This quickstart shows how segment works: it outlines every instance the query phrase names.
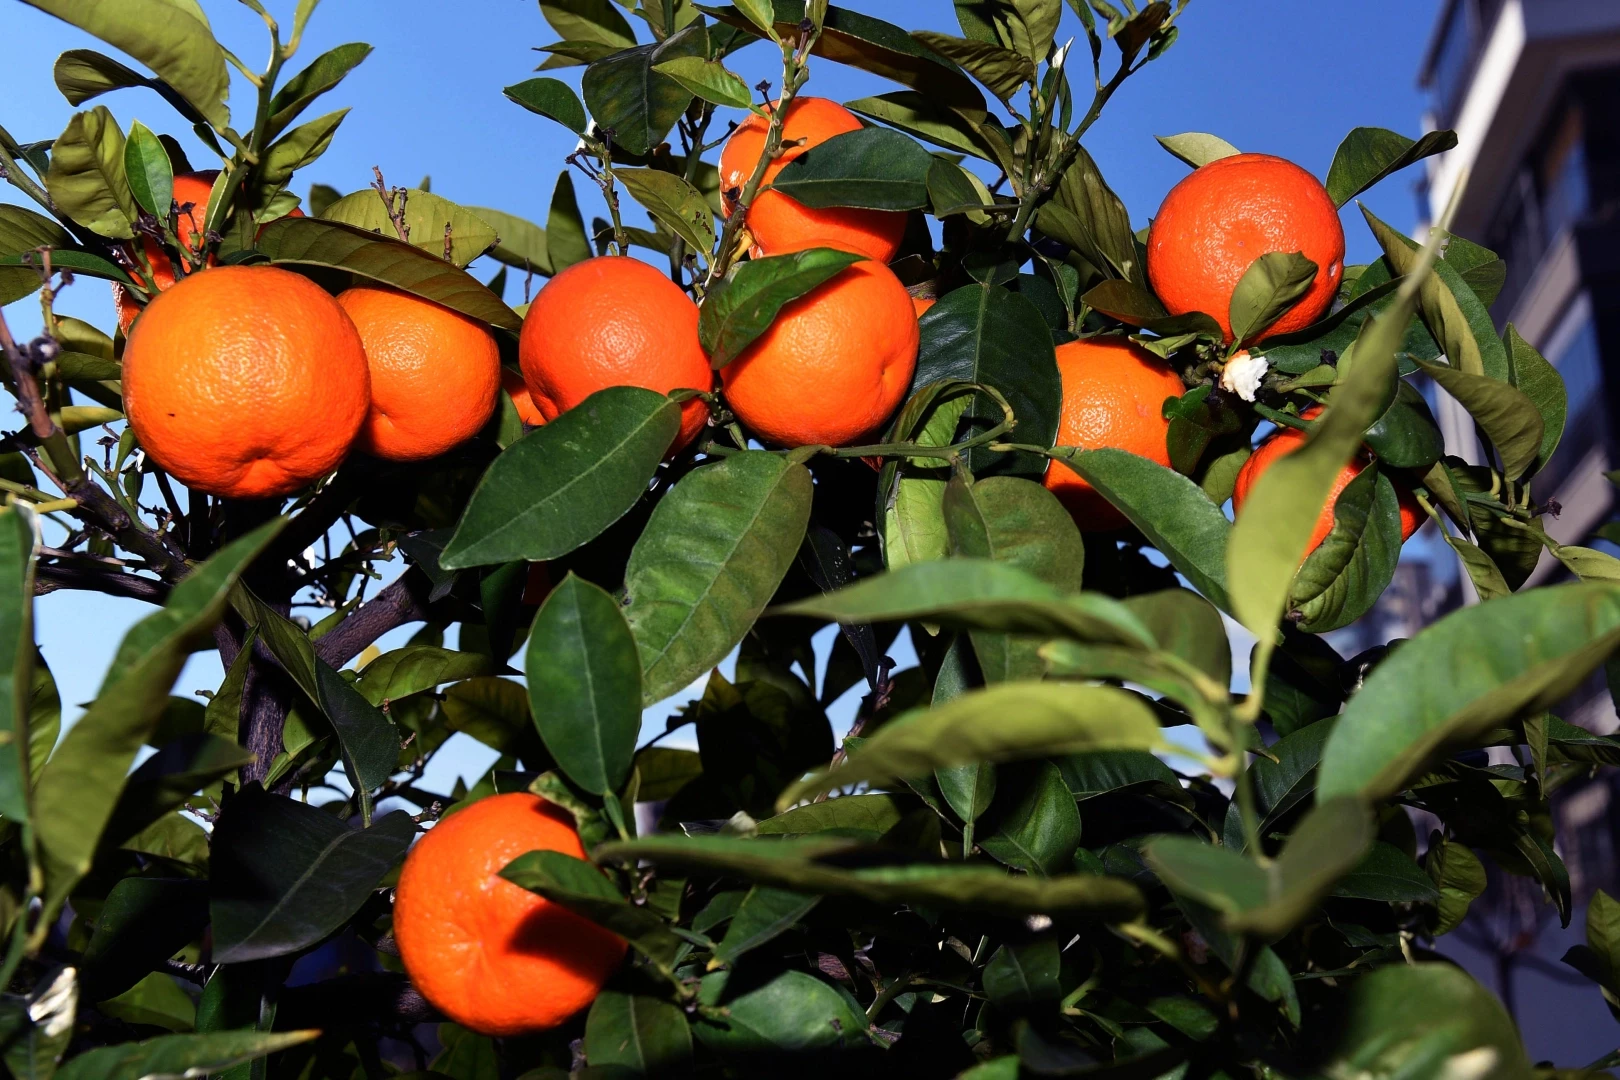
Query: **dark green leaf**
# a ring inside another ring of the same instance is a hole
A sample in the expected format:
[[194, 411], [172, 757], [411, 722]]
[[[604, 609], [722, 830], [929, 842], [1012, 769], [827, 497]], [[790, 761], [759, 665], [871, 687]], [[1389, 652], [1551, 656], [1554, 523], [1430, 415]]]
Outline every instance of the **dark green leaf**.
[[687, 1068], [692, 1055], [692, 1042], [689, 1024], [683, 1011], [673, 1003], [653, 997], [606, 989], [593, 1002], [585, 1023], [584, 1050], [592, 1069], [620, 1066], [639, 1076], [656, 1076], [677, 1074]]
[[808, 523], [812, 489], [810, 472], [803, 466], [761, 451], [749, 451], [690, 472], [661, 500], [630, 556], [625, 578], [626, 615], [641, 653], [644, 702], [652, 704], [685, 687], [720, 661], [742, 638], [768, 602], [791, 565]]
[[540, 10], [547, 23], [565, 39], [597, 42], [615, 49], [627, 48], [635, 45], [635, 36], [629, 24], [609, 0], [542, 0]]
[[832, 831], [839, 835], [862, 834], [874, 840], [899, 824], [906, 806], [898, 795], [886, 794], [861, 794], [841, 797], [797, 807], [784, 813], [759, 821], [757, 827], [760, 835], [807, 835]]
[[1365, 433], [1365, 444], [1378, 456], [1380, 463], [1399, 469], [1426, 469], [1444, 454], [1444, 439], [1422, 394], [1404, 379], [1399, 383], [1395, 398], [1384, 413]]
[[1380, 841], [1374, 843], [1364, 859], [1337, 883], [1333, 891], [1333, 896], [1374, 900], [1386, 903], [1411, 903], [1434, 904], [1440, 901], [1440, 893], [1426, 872], [1404, 851], [1388, 843]]
[[547, 598], [534, 620], [525, 662], [533, 717], [548, 751], [571, 780], [590, 793], [606, 796], [620, 789], [629, 775], [641, 722], [641, 671], [634, 638], [616, 601], [607, 592], [569, 573]]
[[1453, 149], [1457, 144], [1457, 137], [1454, 131], [1433, 131], [1415, 141], [1386, 129], [1359, 126], [1351, 131], [1337, 149], [1325, 185], [1336, 206], [1343, 206], [1356, 196], [1390, 175], [1426, 157]]
[[1510, 380], [1532, 403], [1540, 415], [1543, 424], [1540, 444], [1531, 472], [1540, 471], [1550, 459], [1562, 438], [1568, 414], [1568, 404], [1564, 381], [1559, 372], [1519, 335], [1510, 323], [1504, 335], [1504, 344], [1508, 355]]
[[1288, 604], [1301, 615], [1299, 628], [1312, 633], [1325, 633], [1350, 624], [1371, 610], [1392, 580], [1401, 554], [1402, 534], [1400, 502], [1393, 482], [1374, 466], [1367, 466], [1344, 488], [1335, 504], [1333, 524], [1328, 535], [1308, 556], [1295, 577]]
[[648, 154], [663, 141], [693, 96], [677, 80], [653, 70], [656, 64], [683, 56], [706, 57], [707, 36], [702, 23], [694, 23], [660, 43], [627, 49], [590, 64], [581, 81], [586, 107], [599, 126], [614, 131], [614, 145], [634, 155]]
[[1458, 841], [1443, 839], [1437, 830], [1433, 835], [1425, 859], [1425, 868], [1438, 893], [1437, 908], [1433, 924], [1433, 934], [1442, 935], [1456, 929], [1465, 919], [1471, 903], [1485, 892], [1488, 882], [1484, 866], [1474, 853]]
[[1205, 674], [1218, 686], [1227, 687], [1231, 680], [1231, 648], [1220, 613], [1206, 599], [1188, 590], [1174, 588], [1127, 597], [1123, 603], [1151, 632], [1160, 648], [1177, 656]]
[[696, 252], [708, 259], [716, 240], [713, 212], [703, 194], [679, 176], [656, 169], [620, 169], [615, 172], [616, 178], [632, 196], [646, 208], [652, 217], [684, 241]]
[[579, 405], [524, 436], [497, 459], [482, 478], [440, 560], [448, 570], [518, 560], [543, 561], [564, 555], [600, 534], [640, 499], [657, 467], [678, 433], [680, 407], [667, 397], [638, 387], [612, 387], [596, 392]]
[[77, 106], [88, 100], [115, 89], [149, 85], [146, 78], [110, 57], [93, 50], [75, 49], [60, 53], [53, 66], [53, 78], [59, 90], [71, 105]]
[[[0, 817], [24, 826], [30, 821], [30, 789], [33, 785], [31, 751], [33, 741], [31, 695], [36, 654], [32, 629], [35, 525], [34, 514], [10, 506], [0, 511]], [[36, 856], [30, 844], [21, 854], [31, 866]], [[50, 672], [40, 664], [40, 670], [48, 680]]]
[[789, 254], [751, 259], [741, 264], [730, 278], [719, 284], [704, 298], [699, 323], [699, 338], [715, 369], [722, 368], [742, 353], [750, 343], [767, 330], [783, 306], [810, 292], [860, 260], [859, 256], [822, 247]]
[[168, 154], [158, 137], [137, 120], [133, 123], [124, 147], [124, 169], [133, 197], [138, 205], [161, 220], [167, 220], [172, 199], [173, 173]]
[[125, 240], [133, 236], [132, 224], [140, 214], [124, 170], [125, 139], [117, 123], [104, 105], [75, 115], [52, 147], [45, 187], [58, 211], [100, 236]]
[[1509, 383], [1484, 375], [1472, 375], [1444, 364], [1419, 362], [1421, 369], [1465, 407], [1500, 454], [1503, 468], [1509, 479], [1519, 479], [1539, 460], [1545, 430], [1541, 414], [1536, 405], [1527, 395]]
[[914, 90], [892, 92], [845, 103], [845, 107], [859, 115], [886, 123], [916, 137], [946, 148], [994, 161], [997, 157], [993, 145], [981, 132], [980, 124], [972, 123], [960, 112], [938, 103], [926, 95]]
[[696, 1036], [710, 1049], [726, 1055], [743, 1056], [770, 1052], [803, 1053], [835, 1046], [855, 1047], [867, 1043], [867, 1020], [854, 1003], [854, 999], [809, 974], [792, 970], [783, 972], [767, 983], [725, 1002], [725, 1012], [695, 1024]]
[[234, 739], [204, 732], [196, 732], [171, 742], [143, 762], [129, 777], [110, 818], [102, 840], [103, 846], [118, 846], [166, 814], [180, 807], [197, 791], [231, 775], [255, 758]]
[[1548, 587], [1464, 608], [1427, 627], [1374, 669], [1339, 719], [1325, 751], [1319, 788], [1321, 798], [1357, 793], [1373, 799], [1400, 791], [1412, 774], [1442, 746], [1476, 736], [1522, 714], [1541, 711], [1570, 692], [1620, 644], [1620, 590], [1602, 583]]
[[577, 134], [584, 134], [587, 129], [588, 119], [583, 105], [571, 87], [559, 80], [550, 78], [536, 78], [507, 87], [503, 91], [506, 97], [530, 111], [550, 118]]
[[[270, 101], [266, 138], [273, 139], [288, 127], [306, 107], [318, 97], [333, 88], [354, 68], [366, 59], [372, 51], [372, 46], [364, 43], [347, 43], [328, 50], [284, 83]], [[311, 207], [311, 214], [322, 216], [318, 209]]]
[[850, 207], [897, 211], [928, 207], [927, 176], [934, 158], [914, 140], [894, 129], [871, 127], [839, 134], [801, 153], [779, 173], [770, 186], [802, 204], [813, 208]]
[[1230, 301], [1229, 316], [1234, 341], [1245, 342], [1257, 338], [1311, 288], [1318, 270], [1317, 265], [1301, 253], [1272, 252], [1258, 257], [1247, 269], [1235, 288]]
[[515, 859], [500, 872], [502, 877], [559, 904], [626, 939], [630, 945], [667, 973], [683, 942], [672, 933], [664, 920], [652, 910], [630, 904], [597, 868], [589, 862], [556, 851], [534, 851]]
[[553, 273], [557, 273], [594, 256], [589, 236], [579, 208], [571, 172], [565, 171], [559, 174], [548, 212], [546, 231], [547, 259]]
[[[1053, 201], [1047, 205], [1068, 211], [1077, 229], [1077, 235], [1064, 235], [1076, 231], [1074, 227], [1052, 234], [1075, 248], [1105, 276], [1123, 278], [1141, 285], [1145, 279], [1126, 208], [1120, 198], [1108, 185], [1087, 150], [1082, 146], [1077, 148], [1075, 159], [1060, 179]], [[1047, 232], [1048, 214], [1043, 211], [1037, 221]]]
[[1014, 96], [1035, 79], [1037, 67], [1029, 58], [1009, 49], [987, 42], [956, 37], [932, 31], [916, 31], [911, 35], [914, 39], [934, 52], [960, 65], [989, 89], [1004, 103], [1010, 105]]
[[214, 827], [210, 873], [210, 904], [214, 956], [219, 963], [237, 963], [300, 952], [342, 927], [404, 856], [417, 829], [407, 813], [395, 810], [366, 829], [352, 829], [335, 816], [307, 804], [249, 786], [228, 803]]
[[1156, 136], [1156, 141], [1175, 157], [1196, 169], [1223, 158], [1237, 155], [1242, 152], [1218, 136], [1197, 132], [1189, 132], [1170, 136]]
[[229, 1068], [314, 1039], [321, 1033], [317, 1030], [268, 1032], [246, 1030], [213, 1032], [205, 1034], [178, 1034], [93, 1049], [74, 1057], [55, 1072], [55, 1080], [153, 1080], [158, 1077], [210, 1075], [223, 1072]]
[[764, 886], [756, 886], [747, 893], [733, 917], [724, 938], [715, 949], [715, 959], [728, 964], [734, 963], [738, 957], [788, 931], [819, 903], [820, 897]]
[[433, 301], [491, 325], [515, 331], [521, 328], [521, 319], [478, 280], [439, 257], [413, 245], [348, 224], [312, 218], [282, 218], [262, 228], [255, 248], [275, 262], [340, 269]]
[[125, 992], [194, 939], [207, 923], [207, 883], [196, 879], [133, 877], [122, 878], [109, 892], [96, 918], [94, 932], [84, 952], [81, 993], [86, 1001], [100, 1001]]
[[1082, 824], [1075, 798], [1069, 790], [1058, 767], [1050, 762], [1032, 762], [1027, 765], [1002, 768], [1001, 794], [979, 825], [979, 846], [1000, 862], [1032, 874], [1050, 878], [1069, 868], [1081, 840]]
[[1062, 956], [1059, 942], [1051, 937], [1019, 945], [1003, 945], [994, 952], [985, 967], [982, 976], [985, 993], [998, 1008], [1014, 1011], [1038, 1003], [1054, 1001], [1062, 996], [1060, 980]]
[[189, 11], [185, 5], [164, 0], [24, 0], [31, 5], [58, 17], [141, 61], [202, 115], [214, 129], [223, 129], [229, 122], [229, 111], [225, 104], [229, 94], [229, 76], [224, 53], [197, 8]]

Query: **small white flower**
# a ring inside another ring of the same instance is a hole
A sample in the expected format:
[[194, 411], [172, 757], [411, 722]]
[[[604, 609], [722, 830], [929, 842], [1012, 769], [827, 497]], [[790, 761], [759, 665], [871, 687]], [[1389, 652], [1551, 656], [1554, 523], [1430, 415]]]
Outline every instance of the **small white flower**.
[[1269, 367], [1268, 361], [1263, 357], [1252, 356], [1247, 350], [1240, 350], [1227, 361], [1221, 375], [1220, 384], [1223, 389], [1237, 393], [1244, 401], [1253, 402], [1262, 380]]
[[1068, 53], [1074, 42], [1073, 36], [1061, 47], [1056, 49], [1053, 53], [1049, 62], [1049, 67], [1053, 70], [1062, 70]]

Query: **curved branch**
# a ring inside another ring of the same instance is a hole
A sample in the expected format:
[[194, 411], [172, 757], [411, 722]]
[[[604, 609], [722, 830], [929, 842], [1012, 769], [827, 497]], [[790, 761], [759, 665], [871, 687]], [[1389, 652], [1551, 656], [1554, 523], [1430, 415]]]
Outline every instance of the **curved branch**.
[[407, 624], [428, 619], [430, 583], [420, 570], [411, 568], [313, 644], [318, 658], [335, 668], [341, 667], [388, 631]]
[[125, 573], [41, 564], [36, 567], [34, 594], [40, 596], [63, 590], [95, 591], [109, 595], [139, 600], [158, 605], [166, 603], [171, 587], [162, 581]]

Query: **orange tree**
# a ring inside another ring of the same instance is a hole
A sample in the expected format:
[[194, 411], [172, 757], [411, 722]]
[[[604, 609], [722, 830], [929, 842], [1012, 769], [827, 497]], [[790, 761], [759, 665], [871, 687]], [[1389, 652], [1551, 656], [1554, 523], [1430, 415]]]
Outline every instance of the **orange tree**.
[[[329, 143], [344, 113], [303, 117], [370, 49], [357, 43], [293, 65], [312, 1], [271, 34], [268, 69], [245, 69], [183, 0], [26, 0], [100, 37], [147, 71], [88, 49], [63, 54], [54, 75], [78, 113], [54, 142], [0, 137], [3, 177], [39, 206], [0, 205], [0, 300], [42, 294], [45, 335], [0, 343], [24, 427], [4, 439], [0, 544], [0, 1058], [14, 1077], [726, 1076], [791, 1075], [1202, 1077], [1530, 1077], [1535, 1071], [1496, 999], [1432, 950], [1485, 887], [1486, 863], [1536, 880], [1567, 922], [1572, 901], [1547, 802], [1559, 786], [1620, 760], [1620, 746], [1550, 714], [1620, 643], [1620, 562], [1549, 538], [1529, 482], [1558, 445], [1566, 408], [1557, 372], [1486, 314], [1506, 271], [1494, 254], [1440, 227], [1421, 246], [1368, 215], [1382, 257], [1346, 267], [1336, 208], [1455, 138], [1356, 129], [1324, 179], [1201, 133], [1160, 139], [1195, 171], [1141, 233], [1082, 145], [1088, 128], [1129, 77], [1172, 46], [1182, 5], [1070, 0], [1079, 40], [1056, 47], [1061, 0], [956, 0], [961, 35], [916, 32], [822, 1], [542, 1], [558, 40], [543, 68], [584, 67], [578, 85], [541, 75], [505, 93], [580, 138], [540, 226], [419, 190], [289, 188]], [[1376, 603], [1420, 513], [1455, 551], [1481, 599], [1402, 643], [1346, 659], [1322, 639]], [[31, 640], [34, 596], [81, 588], [150, 602], [78, 722], [59, 737], [61, 694]], [[100, 96], [135, 85], [160, 92], [218, 160], [197, 169], [172, 138], [117, 121]], [[53, 294], [73, 275], [115, 283], [128, 338], [53, 314]], [[455, 731], [502, 755], [470, 790], [422, 792], [422, 770]], [[1620, 909], [1599, 893], [1573, 963], [1617, 1000]], [[1419, 385], [1443, 388], [1477, 420], [1483, 463], [1447, 456]], [[813, 71], [834, 62], [866, 69], [898, 87], [843, 107], [805, 95]], [[464, 268], [483, 253], [548, 282], [525, 317]], [[668, 725], [694, 730], [697, 752], [639, 742], [642, 708], [708, 679]], [[189, 652], [216, 647], [228, 674], [204, 704], [169, 692]], [[756, 96], [725, 64], [743, 47], [780, 56], [781, 78]], [[1255, 634], [1247, 692], [1233, 693], [1226, 618]], [[855, 728], [836, 748], [825, 707], [864, 681]], [[571, 170], [600, 188], [608, 218], [583, 223]], [[257, 100], [229, 111], [227, 64], [243, 69]], [[1524, 589], [1545, 550], [1573, 581]], [[904, 629], [920, 663], [897, 673], [885, 653]], [[423, 627], [388, 653], [373, 643], [407, 623]], [[822, 664], [811, 637], [840, 627]]]

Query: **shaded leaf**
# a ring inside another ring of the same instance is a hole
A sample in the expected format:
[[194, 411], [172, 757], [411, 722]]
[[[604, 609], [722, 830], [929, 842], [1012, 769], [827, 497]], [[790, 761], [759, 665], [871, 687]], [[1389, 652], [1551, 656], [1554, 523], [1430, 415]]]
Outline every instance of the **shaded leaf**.
[[715, 369], [726, 366], [767, 330], [785, 305], [803, 296], [860, 260], [861, 256], [826, 248], [816, 248], [789, 254], [750, 259], [738, 266], [734, 274], [709, 292], [702, 305], [699, 324], [699, 339]]
[[559, 80], [550, 78], [535, 78], [505, 88], [503, 92], [506, 97], [530, 111], [554, 120], [575, 133], [583, 135], [587, 129], [588, 119], [583, 105], [571, 87]]
[[93, 110], [74, 114], [64, 132], [51, 147], [50, 167], [45, 177], [45, 187], [58, 210], [91, 231], [104, 237], [126, 239], [133, 236], [132, 224], [140, 214], [124, 170], [125, 138], [106, 106], [97, 106]]
[[928, 207], [927, 177], [934, 157], [905, 134], [886, 128], [870, 127], [838, 134], [804, 151], [778, 173], [770, 187], [811, 208], [850, 207], [897, 211]]
[[1342, 207], [1357, 195], [1394, 173], [1424, 158], [1450, 150], [1457, 145], [1457, 134], [1450, 130], [1429, 132], [1415, 141], [1386, 129], [1358, 126], [1350, 132], [1337, 149], [1329, 170], [1325, 186], [1335, 205]]
[[156, 1077], [212, 1074], [316, 1038], [321, 1032], [314, 1030], [277, 1032], [225, 1031], [202, 1034], [180, 1034], [98, 1048], [79, 1054], [56, 1071], [54, 1080], [151, 1080]]
[[[359, 42], [340, 45], [328, 50], [282, 84], [271, 99], [265, 139], [274, 139], [291, 124], [304, 109], [318, 97], [333, 88], [352, 70], [370, 55], [373, 46]], [[320, 210], [312, 205], [310, 212], [316, 216], [323, 216]]]
[[707, 260], [714, 246], [716, 238], [713, 212], [703, 195], [681, 177], [656, 169], [620, 169], [615, 172], [616, 178], [634, 198], [644, 206], [652, 216]]

